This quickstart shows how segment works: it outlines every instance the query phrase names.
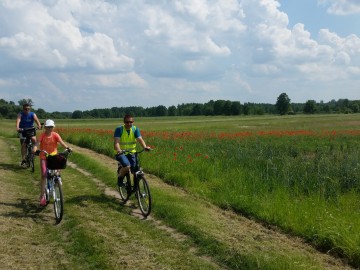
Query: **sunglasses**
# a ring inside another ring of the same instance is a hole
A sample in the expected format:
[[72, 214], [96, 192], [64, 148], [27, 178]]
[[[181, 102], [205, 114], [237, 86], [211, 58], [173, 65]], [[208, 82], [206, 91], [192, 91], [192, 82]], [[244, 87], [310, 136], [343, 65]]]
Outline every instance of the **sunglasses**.
[[128, 123], [133, 123], [133, 121], [125, 121], [125, 123], [130, 124]]
[[24, 108], [24, 110], [30, 110], [30, 108]]

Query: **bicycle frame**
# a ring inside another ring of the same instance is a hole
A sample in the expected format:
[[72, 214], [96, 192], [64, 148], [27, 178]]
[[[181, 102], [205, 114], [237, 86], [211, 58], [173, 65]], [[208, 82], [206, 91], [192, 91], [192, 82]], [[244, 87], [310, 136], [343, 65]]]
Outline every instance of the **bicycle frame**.
[[[54, 164], [52, 169], [46, 168], [46, 174], [47, 172], [45, 186], [46, 192], [45, 191], [46, 200], [47, 205], [50, 201], [52, 197], [53, 198], [55, 218], [57, 224], [61, 222], [63, 216], [64, 208], [64, 204], [62, 188], [62, 181], [60, 171], [60, 170], [56, 168], [65, 168], [66, 163], [66, 159], [63, 167], [55, 167]], [[66, 148], [65, 152], [66, 156], [70, 154], [71, 150]], [[47, 157], [48, 153], [44, 150], [40, 150], [37, 153], [43, 152]]]
[[[139, 206], [143, 216], [146, 217], [150, 214], [151, 208], [151, 204], [152, 200], [149, 186], [144, 176], [144, 173], [141, 167], [140, 163], [140, 159], [138, 155], [144, 151], [144, 149], [135, 153], [135, 167], [134, 172], [129, 172], [124, 176], [126, 181], [123, 186], [118, 186], [118, 190], [121, 198], [125, 204], [132, 194], [135, 193]], [[121, 164], [119, 162], [118, 167], [118, 173], [121, 168]], [[131, 184], [131, 178], [131, 174], [133, 182]]]
[[58, 223], [62, 220], [63, 214], [63, 201], [62, 186], [62, 182], [60, 172], [59, 170], [55, 170], [47, 169], [47, 174], [45, 186], [46, 188], [45, 197], [46, 195], [46, 201], [47, 205], [50, 202], [51, 198], [54, 200], [54, 209], [56, 222]]
[[[25, 139], [24, 140], [22, 144], [22, 148], [24, 144], [25, 146], [25, 150], [26, 152], [25, 157], [26, 165], [27, 167], [31, 167], [31, 171], [34, 172], [35, 169], [34, 162], [33, 146], [34, 146], [32, 141], [31, 138], [36, 135], [36, 129], [35, 127], [31, 127], [31, 128], [24, 129], [20, 132], [22, 133], [24, 132], [26, 133]], [[30, 133], [30, 132], [34, 132], [32, 133]], [[28, 133], [25, 132], [29, 132], [29, 133]]]

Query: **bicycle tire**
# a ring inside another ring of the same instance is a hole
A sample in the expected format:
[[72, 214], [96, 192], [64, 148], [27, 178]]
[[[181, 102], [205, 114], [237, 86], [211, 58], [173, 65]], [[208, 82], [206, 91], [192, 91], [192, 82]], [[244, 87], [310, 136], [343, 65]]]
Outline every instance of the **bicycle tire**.
[[29, 145], [27, 145], [26, 150], [26, 154], [25, 159], [26, 163], [26, 167], [29, 168], [31, 164], [31, 156], [30, 158], [31, 154], [31, 149]]
[[61, 181], [60, 179], [56, 179], [54, 182], [53, 192], [54, 204], [54, 210], [56, 222], [57, 224], [60, 223], [63, 217], [64, 208], [63, 199], [62, 186]]
[[34, 172], [35, 168], [34, 163], [34, 155], [32, 151], [32, 146], [31, 144], [27, 144], [26, 147], [26, 157], [25, 155], [26, 167], [28, 168], [30, 167], [32, 172]]
[[144, 176], [138, 176], [138, 180], [136, 192], [136, 195], [138, 202], [140, 210], [143, 216], [146, 217], [150, 214], [152, 205], [152, 200], [149, 186], [147, 181]]
[[120, 196], [121, 199], [124, 203], [127, 202], [130, 196], [131, 192], [131, 185], [130, 174], [126, 174], [125, 178], [126, 180], [124, 184], [126, 185], [122, 186], [118, 186], [118, 189]]
[[46, 205], [48, 205], [50, 201], [50, 194], [49, 185], [49, 181], [52, 181], [50, 180], [46, 177], [45, 184], [45, 191]]
[[35, 169], [34, 160], [34, 155], [31, 151], [30, 155], [29, 160], [31, 171], [32, 172], [34, 173]]

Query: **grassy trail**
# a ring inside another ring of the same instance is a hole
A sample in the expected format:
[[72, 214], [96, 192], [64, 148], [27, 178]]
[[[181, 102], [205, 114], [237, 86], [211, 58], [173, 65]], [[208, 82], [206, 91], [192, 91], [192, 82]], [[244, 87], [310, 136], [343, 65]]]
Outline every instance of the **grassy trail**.
[[55, 226], [52, 204], [43, 209], [38, 206], [39, 186], [39, 170], [37, 165], [35, 174], [18, 166], [18, 140], [0, 138], [0, 224], [0, 232], [2, 243], [0, 247], [0, 260], [4, 269], [34, 268], [59, 269], [255, 269], [350, 269], [334, 258], [318, 252], [299, 239], [285, 235], [227, 211], [220, 210], [200, 198], [196, 198], [180, 189], [167, 185], [153, 176], [148, 176], [154, 200], [154, 210], [151, 216], [146, 220], [139, 218], [131, 204], [121, 205], [116, 197], [114, 180], [102, 178], [85, 167], [84, 157], [105, 170], [112, 172], [116, 165], [112, 159], [74, 145], [75, 153], [80, 154], [69, 159], [75, 164], [62, 171], [65, 202], [64, 220]]

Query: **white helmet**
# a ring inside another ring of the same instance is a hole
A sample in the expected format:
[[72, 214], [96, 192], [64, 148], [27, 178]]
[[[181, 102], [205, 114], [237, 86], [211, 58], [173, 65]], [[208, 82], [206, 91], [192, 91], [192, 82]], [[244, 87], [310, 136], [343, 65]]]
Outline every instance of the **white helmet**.
[[55, 124], [53, 120], [49, 119], [47, 121], [46, 119], [45, 126], [46, 127], [55, 127]]

